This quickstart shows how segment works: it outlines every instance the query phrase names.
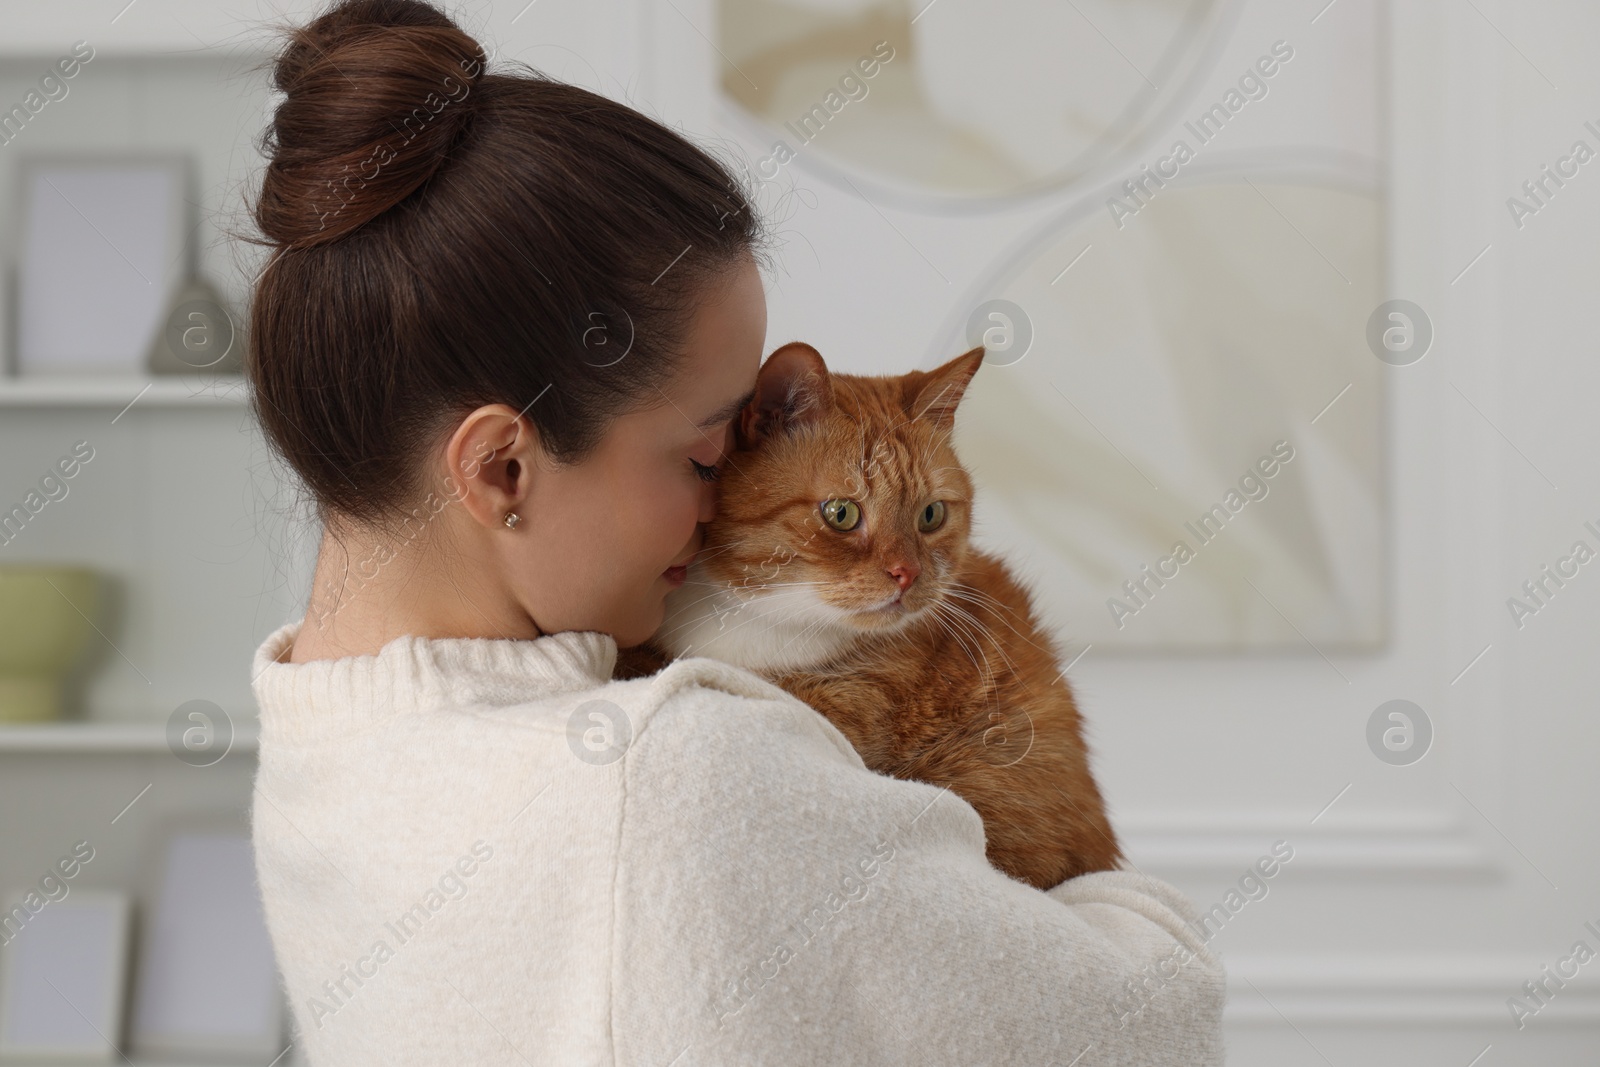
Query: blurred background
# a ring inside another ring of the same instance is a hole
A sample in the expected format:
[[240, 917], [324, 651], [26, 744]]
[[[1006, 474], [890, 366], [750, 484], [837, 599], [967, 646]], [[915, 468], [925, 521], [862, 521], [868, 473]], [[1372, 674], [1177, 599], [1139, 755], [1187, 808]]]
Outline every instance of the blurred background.
[[[1215, 917], [1212, 943], [1228, 964], [1230, 1064], [1600, 1064], [1600, 726], [1594, 713], [1600, 624], [1600, 430], [1593, 291], [1599, 279], [1600, 9], [1568, 0], [587, 0], [468, 0], [447, 9], [494, 54], [629, 103], [694, 138], [747, 175], [779, 240], [766, 348], [803, 338], [840, 371], [886, 374], [931, 367], [981, 342], [990, 352], [962, 406], [955, 445], [979, 483], [980, 540], [1017, 564], [1060, 636], [1111, 812], [1139, 869], [1174, 882]], [[259, 914], [246, 841], [255, 734], [249, 658], [266, 633], [303, 614], [319, 531], [250, 419], [239, 363], [256, 249], [238, 240], [273, 98], [264, 79], [276, 22], [303, 20], [316, 6], [282, 0], [89, 0], [0, 11], [0, 876], [0, 1056], [12, 1062], [296, 1063]]]

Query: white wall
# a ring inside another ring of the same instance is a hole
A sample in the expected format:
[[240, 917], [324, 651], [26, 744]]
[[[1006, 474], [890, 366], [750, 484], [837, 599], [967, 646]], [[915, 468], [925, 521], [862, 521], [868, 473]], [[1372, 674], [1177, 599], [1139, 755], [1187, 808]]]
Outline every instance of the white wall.
[[[1433, 351], [1413, 367], [1390, 368], [1388, 441], [1394, 641], [1381, 655], [1190, 657], [1084, 658], [1072, 676], [1093, 731], [1099, 771], [1136, 861], [1209, 906], [1278, 838], [1297, 849], [1265, 899], [1246, 905], [1216, 939], [1233, 977], [1228, 1022], [1234, 1064], [1345, 1063], [1593, 1063], [1600, 1045], [1600, 980], [1587, 968], [1519, 1031], [1505, 1002], [1581, 939], [1600, 949], [1583, 922], [1600, 920], [1596, 755], [1593, 642], [1600, 596], [1582, 575], [1519, 631], [1504, 603], [1542, 565], [1565, 553], [1600, 511], [1591, 456], [1597, 441], [1591, 324], [1600, 186], [1582, 174], [1519, 233], [1504, 200], [1580, 136], [1600, 150], [1600, 138], [1580, 128], [1600, 107], [1589, 51], [1600, 39], [1600, 10], [1576, 5], [1453, 4], [1408, 0], [1379, 9], [1391, 28], [1385, 72], [1391, 226], [1390, 294], [1422, 304], [1437, 329]], [[867, 202], [802, 156], [787, 167], [797, 187], [784, 221], [791, 237], [772, 299], [770, 342], [805, 337], [852, 371], [893, 372], [950, 357], [948, 330], [978, 298], [972, 287], [996, 258], [1071, 199], [944, 218]], [[688, 24], [713, 25], [710, 2], [678, 5], [656, 42], [675, 58], [673, 97], [698, 107], [721, 61]], [[1374, 708], [1397, 697], [1427, 709], [1437, 730], [1432, 752], [1410, 767], [1384, 765], [1368, 750], [1363, 732]], [[1241, 20], [1288, 28], [1307, 53], [1359, 4], [1248, 4]], [[754, 159], [770, 147], [721, 107], [681, 114], [692, 131], [741, 140]], [[1114, 166], [1075, 195], [1089, 199], [1125, 171]]]

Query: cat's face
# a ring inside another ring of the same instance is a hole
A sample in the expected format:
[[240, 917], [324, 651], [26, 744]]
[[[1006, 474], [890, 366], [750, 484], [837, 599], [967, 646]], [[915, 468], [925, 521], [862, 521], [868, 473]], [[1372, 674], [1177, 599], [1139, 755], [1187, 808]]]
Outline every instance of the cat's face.
[[739, 654], [770, 634], [811, 648], [826, 647], [827, 640], [902, 627], [944, 599], [969, 543], [973, 484], [949, 445], [956, 405], [983, 357], [980, 347], [932, 371], [885, 378], [831, 374], [813, 348], [793, 343], [773, 353], [762, 367], [754, 400], [735, 424], [738, 446], [722, 467], [717, 511], [684, 586], [669, 596], [666, 622], [658, 639], [674, 655], [693, 653], [772, 664], [771, 650]]

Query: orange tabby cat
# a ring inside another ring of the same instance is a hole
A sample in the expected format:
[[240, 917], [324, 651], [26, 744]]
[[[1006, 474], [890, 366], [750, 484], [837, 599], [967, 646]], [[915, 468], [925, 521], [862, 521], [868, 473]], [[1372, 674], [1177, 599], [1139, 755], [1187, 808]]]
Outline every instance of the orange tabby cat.
[[737, 446], [723, 466], [718, 510], [684, 585], [668, 596], [666, 621], [649, 644], [619, 654], [620, 676], [654, 672], [669, 658], [703, 654], [759, 673], [823, 714], [850, 740], [869, 769], [948, 787], [969, 802], [983, 818], [989, 862], [1017, 879], [1045, 889], [1077, 874], [1116, 867], [1121, 854], [1089, 766], [1075, 704], [1052, 641], [1034, 617], [1028, 594], [997, 559], [969, 547], [973, 484], [949, 445], [956, 407], [984, 355], [981, 346], [931, 371], [886, 378], [833, 374], [813, 347], [793, 342], [773, 352], [760, 369], [755, 397], [735, 425]]

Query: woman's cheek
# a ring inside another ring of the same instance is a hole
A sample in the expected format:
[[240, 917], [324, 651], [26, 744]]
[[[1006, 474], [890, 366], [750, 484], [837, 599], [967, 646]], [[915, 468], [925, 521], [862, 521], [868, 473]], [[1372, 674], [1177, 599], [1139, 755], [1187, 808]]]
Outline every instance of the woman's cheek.
[[680, 555], [694, 534], [698, 522], [700, 493], [698, 480], [680, 476], [676, 479], [664, 479], [653, 488], [653, 492], [641, 497], [653, 501], [648, 513], [652, 536], [664, 546], [666, 552], [674, 558]]
[[692, 537], [700, 520], [701, 504], [704, 491], [702, 484], [696, 479], [689, 490], [679, 498], [674, 514], [677, 528], [680, 533], [680, 542], [685, 541]]

